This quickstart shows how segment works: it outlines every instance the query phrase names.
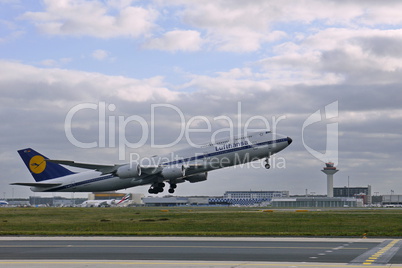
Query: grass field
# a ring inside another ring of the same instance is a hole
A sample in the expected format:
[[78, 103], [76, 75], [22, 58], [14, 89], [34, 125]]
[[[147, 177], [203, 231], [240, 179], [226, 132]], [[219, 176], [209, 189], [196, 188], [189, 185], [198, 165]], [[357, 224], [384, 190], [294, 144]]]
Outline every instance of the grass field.
[[285, 211], [265, 211], [254, 208], [0, 208], [0, 235], [61, 235], [76, 236], [80, 235], [143, 236], [337, 236], [362, 237], [365, 232], [368, 237], [395, 237], [402, 236], [402, 209], [347, 209], [328, 211], [307, 211], [295, 212], [295, 210]]

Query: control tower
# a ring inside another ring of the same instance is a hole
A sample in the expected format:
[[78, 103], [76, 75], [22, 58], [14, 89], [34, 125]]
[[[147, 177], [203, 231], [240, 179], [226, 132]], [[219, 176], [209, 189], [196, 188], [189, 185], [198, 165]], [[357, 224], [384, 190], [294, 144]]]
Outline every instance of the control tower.
[[326, 162], [326, 167], [322, 168], [324, 169], [320, 171], [324, 172], [327, 176], [327, 197], [333, 197], [333, 174], [334, 174], [339, 171], [334, 167], [334, 163], [328, 162], [327, 164]]

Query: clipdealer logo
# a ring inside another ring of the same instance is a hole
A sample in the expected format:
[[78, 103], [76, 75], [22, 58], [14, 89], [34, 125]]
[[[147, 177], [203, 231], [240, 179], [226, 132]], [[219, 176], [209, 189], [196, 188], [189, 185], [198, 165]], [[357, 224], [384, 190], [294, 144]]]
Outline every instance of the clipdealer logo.
[[[237, 109], [235, 119], [225, 115], [222, 115], [211, 118], [206, 116], [193, 116], [189, 118], [176, 106], [164, 103], [160, 104], [150, 104], [149, 119], [136, 115], [125, 116], [123, 115], [113, 115], [117, 107], [113, 104], [107, 104], [103, 102], [97, 103], [82, 103], [75, 106], [70, 109], [65, 118], [64, 128], [66, 137], [74, 146], [87, 149], [94, 148], [118, 148], [119, 154], [119, 160], [125, 160], [127, 148], [133, 149], [137, 149], [149, 143], [152, 148], [170, 148], [178, 144], [185, 138], [188, 145], [195, 148], [200, 148], [206, 145], [195, 143], [192, 135], [202, 133], [210, 133], [210, 144], [215, 144], [221, 135], [228, 137], [228, 141], [234, 141], [236, 136], [243, 136], [247, 137], [250, 132], [263, 132], [270, 130], [273, 134], [275, 139], [277, 126], [282, 120], [286, 119], [286, 115], [276, 116], [272, 116], [271, 120], [261, 115], [255, 115], [245, 118], [242, 109], [241, 102], [237, 102]], [[156, 138], [157, 134], [156, 125], [167, 114], [171, 114], [175, 117], [168, 119], [175, 122], [180, 133], [176, 136], [174, 141], [160, 144], [156, 143]], [[96, 125], [98, 134], [98, 138], [91, 135], [88, 141], [83, 141], [73, 134], [73, 123], [78, 124], [81, 129], [89, 129]], [[89, 125], [84, 123], [79, 124], [77, 120], [84, 111], [86, 117], [90, 114], [97, 116], [97, 124], [92, 121]], [[229, 146], [238, 147], [250, 142], [245, 140], [238, 143], [234, 142], [229, 145], [226, 144], [216, 147], [217, 152], [223, 150]], [[136, 133], [128, 132], [127, 129], [135, 127]], [[215, 125], [223, 126], [213, 131]], [[138, 138], [134, 143], [133, 138]]]
[[[107, 104], [103, 102], [98, 103], [83, 103], [72, 107], [66, 115], [64, 127], [66, 136], [70, 143], [80, 148], [118, 148], [119, 154], [119, 160], [126, 160], [126, 148], [136, 149], [141, 147], [150, 142], [151, 148], [169, 148], [178, 144], [184, 137], [190, 146], [200, 149], [202, 145], [194, 143], [191, 137], [191, 133], [210, 133], [211, 143], [215, 143], [217, 138], [220, 134], [224, 134], [230, 137], [229, 141], [235, 136], [247, 135], [248, 132], [253, 132], [270, 130], [275, 136], [279, 122], [288, 118], [284, 115], [278, 116], [272, 116], [270, 121], [265, 116], [257, 115], [245, 118], [239, 101], [237, 105], [237, 113], [236, 120], [223, 115], [212, 118], [204, 116], [194, 116], [188, 119], [179, 108], [170, 104], [150, 104], [150, 121], [138, 115], [123, 116], [111, 114], [117, 109], [114, 104]], [[303, 145], [307, 152], [317, 159], [325, 163], [330, 161], [337, 165], [338, 163], [338, 122], [336, 121], [338, 117], [338, 101], [335, 101], [309, 115], [303, 123], [301, 131], [302, 141]], [[73, 135], [73, 122], [78, 113], [84, 111], [91, 112], [91, 110], [97, 113], [98, 140], [95, 138], [91, 141], [82, 142]], [[180, 129], [180, 133], [173, 142], [162, 144], [156, 144], [155, 139], [156, 132], [154, 123], [158, 121], [157, 117], [167, 112], [176, 113]], [[326, 147], [323, 153], [312, 148], [306, 142], [306, 130], [310, 126], [317, 123], [327, 123], [326, 128]], [[134, 136], [138, 138], [137, 142], [133, 142], [127, 139], [126, 133], [129, 126], [134, 126], [138, 131], [136, 134], [130, 133], [130, 137]], [[236, 147], [241, 145], [234, 143], [232, 144], [225, 144], [215, 148], [218, 152], [230, 146]], [[213, 131], [213, 124], [223, 125], [229, 126]], [[251, 128], [252, 125], [262, 126], [259, 128]], [[205, 127], [198, 126], [203, 124]]]

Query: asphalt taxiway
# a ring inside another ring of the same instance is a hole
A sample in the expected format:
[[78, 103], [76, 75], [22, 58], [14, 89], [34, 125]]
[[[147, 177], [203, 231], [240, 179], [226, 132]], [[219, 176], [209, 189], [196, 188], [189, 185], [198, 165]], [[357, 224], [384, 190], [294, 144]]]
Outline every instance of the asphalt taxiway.
[[0, 267], [52, 267], [56, 265], [66, 267], [108, 267], [112, 265], [124, 266], [149, 267], [240, 267], [256, 266], [277, 267], [402, 267], [402, 240], [396, 239], [370, 239], [290, 238], [185, 238], [171, 237], [167, 238], [159, 237], [149, 238], [143, 237], [0, 237]]

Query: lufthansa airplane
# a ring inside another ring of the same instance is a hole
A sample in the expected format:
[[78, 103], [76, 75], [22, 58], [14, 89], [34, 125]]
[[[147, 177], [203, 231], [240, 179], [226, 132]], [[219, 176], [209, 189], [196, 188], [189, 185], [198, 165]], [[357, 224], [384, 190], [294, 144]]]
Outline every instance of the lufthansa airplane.
[[[270, 169], [268, 161], [270, 156], [284, 149], [293, 142], [291, 138], [267, 131], [262, 131], [206, 144], [197, 148], [191, 147], [170, 154], [141, 159], [141, 161], [124, 164], [107, 165], [82, 163], [66, 160], [52, 160], [30, 148], [23, 149], [18, 152], [36, 182], [28, 183], [13, 183], [12, 185], [30, 186], [33, 192], [95, 192], [119, 190], [141, 185], [151, 185], [148, 193], [157, 194], [164, 191], [165, 181], [170, 185], [168, 192], [173, 194], [178, 184], [187, 181], [194, 183], [207, 180], [207, 173], [213, 170], [250, 162], [266, 158], [265, 168]], [[90, 171], [76, 173], [64, 167], [64, 165], [87, 169]]]

